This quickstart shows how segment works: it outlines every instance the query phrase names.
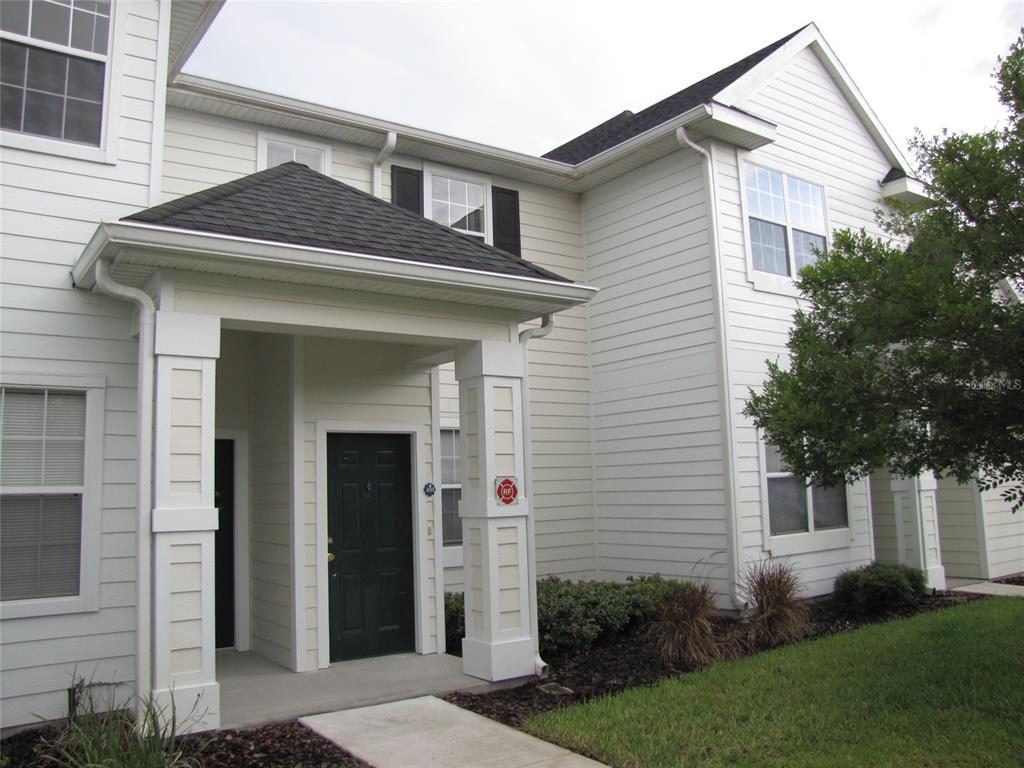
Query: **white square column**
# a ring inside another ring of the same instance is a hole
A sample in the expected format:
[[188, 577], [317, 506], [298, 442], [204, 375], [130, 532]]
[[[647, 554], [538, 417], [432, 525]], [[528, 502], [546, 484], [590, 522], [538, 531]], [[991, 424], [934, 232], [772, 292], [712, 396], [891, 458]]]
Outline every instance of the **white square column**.
[[220, 321], [217, 317], [157, 311], [155, 329], [154, 473], [152, 524], [153, 539], [152, 686], [154, 699], [169, 719], [172, 701], [179, 728], [188, 732], [220, 727], [219, 689], [215, 674], [214, 536], [219, 517], [214, 502], [215, 372], [220, 343]]
[[464, 673], [492, 681], [534, 675], [535, 642], [531, 634], [531, 596], [528, 548], [534, 545], [528, 538], [529, 500], [525, 497], [526, 455], [523, 425], [523, 350], [518, 343], [483, 341], [461, 350], [456, 357], [456, 377], [459, 381], [462, 452], [460, 516], [463, 528], [466, 636], [462, 644]]
[[893, 496], [899, 556], [898, 562], [924, 570], [928, 588], [944, 590], [946, 586], [944, 567], [941, 561], [938, 516], [937, 481], [932, 473], [923, 473], [917, 477], [901, 478], [892, 477], [890, 485]]

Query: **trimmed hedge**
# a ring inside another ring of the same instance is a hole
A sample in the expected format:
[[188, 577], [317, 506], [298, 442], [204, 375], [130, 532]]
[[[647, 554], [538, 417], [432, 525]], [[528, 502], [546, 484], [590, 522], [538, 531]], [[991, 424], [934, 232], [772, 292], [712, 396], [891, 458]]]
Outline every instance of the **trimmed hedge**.
[[914, 606], [927, 592], [925, 575], [922, 570], [899, 564], [874, 563], [870, 565], [842, 573], [835, 580], [833, 597], [840, 606], [858, 616], [878, 616], [901, 611]]

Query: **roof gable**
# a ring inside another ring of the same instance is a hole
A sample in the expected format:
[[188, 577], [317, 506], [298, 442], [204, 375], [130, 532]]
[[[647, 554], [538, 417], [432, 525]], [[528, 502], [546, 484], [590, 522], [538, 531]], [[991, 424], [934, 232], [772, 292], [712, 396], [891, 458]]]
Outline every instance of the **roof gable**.
[[572, 282], [563, 277], [354, 188], [297, 163], [291, 162], [141, 211], [122, 220], [270, 242], [469, 269], [503, 275]]
[[806, 48], [810, 48], [818, 57], [896, 172], [910, 173], [911, 166], [899, 148], [886, 131], [816, 26], [811, 23], [725, 68], [630, 117], [624, 112], [542, 156], [571, 164], [578, 164], [701, 104], [717, 103], [738, 109], [761, 87], [775, 77], [793, 58]]

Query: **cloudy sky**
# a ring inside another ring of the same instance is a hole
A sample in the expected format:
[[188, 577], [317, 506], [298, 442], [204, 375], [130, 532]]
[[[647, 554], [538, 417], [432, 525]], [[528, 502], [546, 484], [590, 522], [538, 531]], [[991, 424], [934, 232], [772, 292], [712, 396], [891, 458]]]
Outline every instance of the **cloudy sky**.
[[991, 71], [1024, 25], [1024, 0], [950, 0], [943, 2], [861, 0], [855, 3], [789, 1], [700, 3], [689, 0], [661, 3], [646, 0], [514, 2], [272, 2], [268, 0], [229, 0], [184, 71], [533, 154], [541, 154], [624, 109], [639, 110], [814, 20], [892, 136], [904, 146], [916, 127], [929, 136], [943, 129], [977, 131], [997, 124], [1003, 113], [994, 96]]

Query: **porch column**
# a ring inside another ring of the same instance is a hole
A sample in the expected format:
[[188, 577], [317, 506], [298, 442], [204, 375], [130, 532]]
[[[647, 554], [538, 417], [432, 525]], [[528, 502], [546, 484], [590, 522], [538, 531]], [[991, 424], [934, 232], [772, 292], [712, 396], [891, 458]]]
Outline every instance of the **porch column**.
[[220, 318], [158, 310], [155, 327], [154, 479], [153, 540], [153, 620], [152, 629], [153, 697], [169, 719], [172, 700], [179, 728], [186, 730], [204, 730], [220, 726], [219, 687], [215, 678], [214, 533], [219, 523], [214, 501], [215, 369], [220, 347]]
[[890, 485], [893, 495], [900, 562], [924, 570], [928, 587], [936, 589], [945, 589], [946, 583], [944, 569], [941, 560], [939, 537], [937, 495], [937, 480], [932, 473], [923, 473], [917, 477], [905, 478], [891, 477]]
[[463, 524], [466, 632], [462, 647], [464, 673], [492, 681], [521, 677], [534, 674], [534, 641], [530, 632], [531, 594], [529, 579], [527, 518], [530, 513], [529, 499], [525, 498], [525, 449], [523, 437], [523, 353], [519, 343], [483, 341], [464, 349], [456, 356], [456, 372], [460, 393], [460, 426], [463, 462], [460, 513]]

